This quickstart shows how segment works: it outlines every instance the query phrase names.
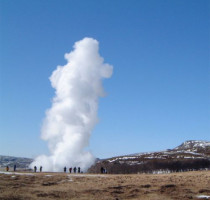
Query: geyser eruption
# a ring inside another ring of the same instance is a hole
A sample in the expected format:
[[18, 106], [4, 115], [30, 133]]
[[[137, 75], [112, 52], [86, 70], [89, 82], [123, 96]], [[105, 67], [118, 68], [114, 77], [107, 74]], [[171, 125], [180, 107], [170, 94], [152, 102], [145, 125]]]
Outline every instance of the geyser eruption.
[[41, 134], [42, 139], [48, 141], [48, 144], [51, 155], [50, 156], [42, 155], [36, 158], [30, 167], [37, 166], [43, 166], [43, 171], [62, 171], [64, 166], [69, 167], [79, 166], [85, 171], [94, 161], [94, 156], [89, 152], [85, 151], [85, 149], [88, 145], [90, 136], [93, 129], [97, 122], [98, 98], [104, 96], [104, 91], [102, 85], [102, 79], [111, 77], [112, 73], [112, 66], [108, 64], [105, 64], [103, 58], [98, 54], [99, 46], [98, 41], [91, 38], [84, 38], [84, 39], [75, 43], [73, 51], [64, 55], [67, 62], [67, 64], [63, 66], [58, 66], [56, 70], [52, 74], [50, 78], [51, 84], [55, 91], [55, 95], [53, 99], [51, 108], [46, 111], [46, 116], [43, 123]]

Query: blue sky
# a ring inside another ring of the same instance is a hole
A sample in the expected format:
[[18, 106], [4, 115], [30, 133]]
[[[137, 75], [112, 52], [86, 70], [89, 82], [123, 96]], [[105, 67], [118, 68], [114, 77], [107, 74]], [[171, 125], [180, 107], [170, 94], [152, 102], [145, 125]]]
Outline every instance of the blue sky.
[[162, 150], [175, 147], [186, 140], [210, 140], [209, 72], [210, 62], [210, 13], [210, 4], [208, 0], [154, 0], [86, 0], [44, 0], [0, 0], [0, 151], [0, 155], [34, 157], [43, 153], [48, 154], [47, 142], [40, 140], [40, 130], [46, 109], [51, 107], [51, 100], [54, 95], [54, 91], [51, 86], [48, 78], [58, 65], [65, 65], [64, 54], [70, 52], [74, 43], [86, 37], [92, 37], [100, 42], [100, 53], [106, 62], [114, 66], [114, 72], [111, 79], [105, 80], [104, 85], [107, 96], [99, 101], [99, 122], [93, 131], [88, 149], [97, 157], [103, 158], [113, 156], [140, 152]]

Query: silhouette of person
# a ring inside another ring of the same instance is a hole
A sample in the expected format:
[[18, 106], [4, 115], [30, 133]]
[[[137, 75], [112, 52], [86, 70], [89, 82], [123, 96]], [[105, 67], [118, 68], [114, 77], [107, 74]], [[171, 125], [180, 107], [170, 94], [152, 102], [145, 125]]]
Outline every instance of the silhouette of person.
[[9, 166], [7, 166], [6, 169], [6, 171], [9, 171]]
[[35, 165], [34, 167], [34, 172], [38, 171], [37, 170], [37, 167]]
[[16, 171], [16, 165], [14, 165], [14, 171]]
[[64, 168], [64, 173], [66, 173], [66, 165]]
[[103, 175], [104, 171], [104, 168], [102, 166], [101, 168], [101, 172]]
[[80, 167], [78, 167], [78, 173], [80, 173]]
[[72, 171], [72, 168], [69, 168], [69, 173], [73, 172]]
[[40, 166], [40, 172], [42, 172], [42, 166]]
[[74, 173], [76, 173], [77, 169], [78, 168], [74, 167]]

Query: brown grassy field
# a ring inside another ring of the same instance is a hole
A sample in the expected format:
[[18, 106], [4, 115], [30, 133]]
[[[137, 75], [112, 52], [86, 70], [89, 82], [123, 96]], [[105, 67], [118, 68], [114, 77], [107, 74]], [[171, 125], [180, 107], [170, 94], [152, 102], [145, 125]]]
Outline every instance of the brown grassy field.
[[30, 200], [41, 199], [45, 200], [56, 199], [62, 199], [85, 200], [89, 199], [94, 200], [118, 200], [131, 199], [135, 200], [139, 199], [152, 200], [168, 200], [177, 199], [181, 200], [190, 199], [210, 199], [210, 171], [202, 171], [198, 172], [190, 172], [154, 175], [141, 174], [131, 175], [112, 175], [82, 174], [76, 175], [60, 173], [35, 173], [25, 174], [21, 173], [13, 174], [0, 174], [0, 200]]

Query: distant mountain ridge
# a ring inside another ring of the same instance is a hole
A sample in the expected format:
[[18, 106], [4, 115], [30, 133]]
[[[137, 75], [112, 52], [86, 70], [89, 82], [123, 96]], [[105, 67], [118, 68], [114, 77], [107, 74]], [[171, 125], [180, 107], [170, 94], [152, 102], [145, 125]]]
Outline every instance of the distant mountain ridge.
[[102, 167], [106, 169], [110, 173], [150, 173], [161, 172], [186, 171], [191, 170], [210, 169], [210, 142], [206, 141], [190, 140], [185, 142], [173, 149], [169, 149], [165, 151], [161, 151], [148, 153], [140, 153], [128, 155], [114, 157], [106, 159], [101, 160], [99, 159], [88, 171], [91, 173], [99, 173]]
[[33, 161], [33, 159], [29, 158], [18, 157], [10, 156], [4, 156], [0, 155], [0, 168], [5, 168], [6, 166], [13, 167], [15, 164], [17, 167], [18, 168], [27, 169], [29, 167], [30, 163], [34, 162]]
[[[114, 157], [105, 159], [97, 159], [94, 165], [89, 168], [88, 172], [93, 173], [100, 173], [101, 167], [105, 168], [110, 173], [117, 173], [115, 174], [124, 173], [154, 173], [165, 172], [182, 171], [195, 170], [210, 169], [210, 141], [189, 140], [174, 148], [162, 151], [143, 153], [139, 153], [121, 156]], [[15, 165], [19, 168], [24, 169], [28, 169], [30, 164], [34, 161], [30, 158], [15, 157], [11, 156], [4, 156], [0, 155], [0, 168], [4, 168], [7, 166], [12, 167]]]

